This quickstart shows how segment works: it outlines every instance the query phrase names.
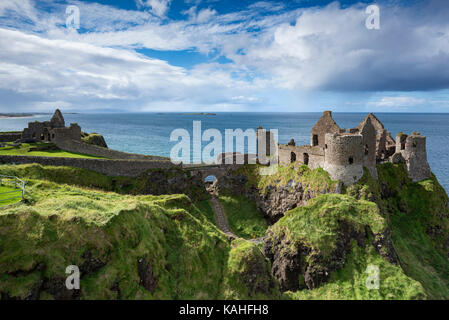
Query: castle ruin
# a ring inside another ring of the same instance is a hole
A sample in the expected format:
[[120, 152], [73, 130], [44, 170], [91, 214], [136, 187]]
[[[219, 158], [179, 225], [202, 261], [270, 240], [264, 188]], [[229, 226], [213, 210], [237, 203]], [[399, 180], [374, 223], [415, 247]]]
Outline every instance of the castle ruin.
[[22, 133], [22, 139], [26, 140], [30, 140], [46, 142], [52, 142], [56, 144], [65, 142], [70, 141], [81, 141], [81, 127], [75, 123], [71, 123], [69, 127], [66, 127], [64, 118], [60, 110], [58, 108], [52, 117], [50, 121], [39, 122], [37, 121], [28, 123], [28, 128], [25, 128]]
[[420, 181], [431, 177], [430, 167], [427, 161], [426, 148], [426, 138], [418, 133], [414, 133], [410, 136], [400, 133], [395, 141], [376, 116], [371, 113], [366, 116], [357, 127], [348, 129], [340, 128], [333, 118], [331, 111], [324, 111], [322, 116], [311, 130], [311, 145], [296, 146], [293, 138], [287, 145], [279, 144], [279, 163], [284, 166], [292, 163], [308, 165], [311, 169], [322, 168], [329, 172], [330, 176], [333, 180], [340, 180], [345, 185], [350, 185], [358, 181], [364, 173], [363, 167], [367, 168], [372, 176], [377, 180], [377, 173], [376, 164], [384, 162], [405, 162], [408, 176], [414, 181]]

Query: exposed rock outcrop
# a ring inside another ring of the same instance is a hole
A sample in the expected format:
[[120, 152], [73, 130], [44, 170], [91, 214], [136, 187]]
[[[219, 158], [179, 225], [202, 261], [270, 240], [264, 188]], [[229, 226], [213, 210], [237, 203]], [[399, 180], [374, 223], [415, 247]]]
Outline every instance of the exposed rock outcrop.
[[89, 144], [94, 145], [105, 148], [108, 148], [108, 146], [103, 136], [99, 134], [95, 133], [88, 134], [86, 133], [82, 133], [82, 141], [85, 143]]
[[237, 195], [243, 194], [248, 198], [256, 203], [258, 209], [272, 224], [279, 220], [287, 211], [297, 207], [305, 205], [307, 201], [321, 194], [332, 193], [341, 193], [341, 186], [339, 183], [335, 189], [331, 189], [324, 187], [320, 190], [316, 190], [292, 179], [285, 184], [277, 183], [267, 186], [265, 190], [259, 190], [257, 187], [248, 185], [248, 177], [244, 175], [233, 173], [229, 173], [228, 175], [214, 181], [213, 187], [216, 193], [231, 193]]

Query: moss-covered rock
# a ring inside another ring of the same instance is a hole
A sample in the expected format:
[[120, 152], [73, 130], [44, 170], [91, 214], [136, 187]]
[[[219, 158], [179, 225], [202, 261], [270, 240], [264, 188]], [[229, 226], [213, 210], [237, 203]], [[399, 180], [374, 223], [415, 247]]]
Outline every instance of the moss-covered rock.
[[237, 239], [232, 242], [226, 267], [226, 277], [224, 294], [224, 298], [229, 299], [229, 298], [236, 299], [243, 298], [235, 295], [236, 292], [240, 293], [244, 293], [244, 299], [279, 299], [280, 295], [277, 282], [271, 274], [270, 262], [263, 256], [259, 248], [254, 244], [248, 241], [241, 239]]
[[[331, 273], [345, 265], [346, 255], [352, 248], [351, 244], [354, 239], [359, 246], [365, 246], [369, 243], [375, 244], [378, 251], [384, 244], [389, 242], [387, 231], [388, 227], [386, 221], [380, 214], [376, 204], [362, 200], [357, 200], [349, 196], [336, 194], [326, 194], [311, 200], [307, 206], [297, 208], [287, 212], [275, 225], [270, 228], [265, 237], [264, 252], [273, 262], [273, 270], [280, 282], [283, 290], [296, 290], [304, 288], [313, 289], [318, 287], [327, 281]], [[391, 253], [385, 257], [395, 256]]]
[[89, 144], [94, 145], [101, 147], [108, 148], [107, 144], [104, 138], [101, 134], [96, 133], [92, 133], [88, 134], [87, 133], [83, 133], [82, 136], [82, 141]]

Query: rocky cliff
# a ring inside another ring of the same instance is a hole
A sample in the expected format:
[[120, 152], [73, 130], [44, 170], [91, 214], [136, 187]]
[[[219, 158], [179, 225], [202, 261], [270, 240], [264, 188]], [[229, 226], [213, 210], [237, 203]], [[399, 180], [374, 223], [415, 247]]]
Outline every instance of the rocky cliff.
[[[0, 213], [0, 294], [2, 299], [321, 299], [449, 299], [449, 218], [448, 197], [435, 177], [417, 183], [410, 180], [403, 164], [384, 164], [377, 167], [379, 179], [374, 181], [367, 171], [359, 182], [345, 189], [321, 169], [310, 170], [306, 167], [281, 167], [274, 176], [260, 176], [258, 166], [243, 166], [215, 183], [214, 188], [221, 198], [226, 194], [235, 194], [223, 208], [231, 211], [227, 219], [245, 218], [229, 225], [241, 226], [248, 217], [237, 210], [252, 207], [251, 219], [259, 211], [270, 223], [262, 244], [258, 246], [244, 239], [230, 241], [214, 224], [214, 215], [201, 180], [180, 169], [151, 170], [136, 178], [106, 176], [77, 168], [1, 165], [1, 174], [20, 176], [28, 182], [27, 201], [3, 208]], [[64, 283], [66, 277], [65, 268], [70, 265], [79, 266], [81, 273], [81, 290], [66, 290]], [[374, 284], [372, 270], [378, 273], [377, 287], [371, 288], [368, 284]], [[239, 201], [254, 202], [251, 206], [240, 205]]]
[[295, 167], [292, 165], [285, 167], [280, 167], [275, 175], [263, 176], [259, 174], [259, 167], [249, 165], [232, 172], [228, 175], [215, 181], [214, 186], [217, 193], [238, 195], [245, 194], [245, 196], [255, 202], [261, 213], [266, 217], [269, 222], [274, 223], [280, 219], [287, 211], [306, 204], [311, 199], [321, 194], [334, 193], [341, 193], [341, 184], [335, 181], [331, 181], [328, 174], [322, 169], [311, 170], [306, 166]]

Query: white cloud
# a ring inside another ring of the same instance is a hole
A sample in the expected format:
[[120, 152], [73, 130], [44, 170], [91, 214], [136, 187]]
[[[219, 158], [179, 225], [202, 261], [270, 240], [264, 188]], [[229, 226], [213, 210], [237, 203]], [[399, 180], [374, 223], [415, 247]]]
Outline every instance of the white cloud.
[[63, 40], [50, 40], [16, 31], [0, 28], [0, 66], [0, 91], [3, 93], [12, 91], [21, 107], [46, 107], [53, 102], [58, 106], [63, 101], [74, 108], [83, 108], [87, 109], [107, 107], [134, 110], [147, 110], [156, 109], [163, 105], [174, 103], [179, 106], [183, 104], [185, 108], [192, 106], [219, 105], [232, 100], [236, 93], [243, 95], [256, 89], [255, 86], [231, 76], [234, 71], [216, 64], [199, 65], [189, 71], [183, 68], [172, 66], [163, 60], [151, 59], [128, 50], [99, 47], [89, 44]]
[[157, 16], [161, 17], [165, 16], [169, 9], [170, 4], [171, 0], [137, 0], [138, 4], [145, 7], [149, 7], [152, 13], [153, 13]]
[[419, 105], [426, 103], [426, 100], [424, 99], [407, 96], [388, 96], [382, 98], [378, 101], [368, 103], [377, 107], [409, 107]]
[[[284, 6], [276, 3], [260, 2], [238, 12], [220, 14], [211, 7], [198, 10], [198, 1], [187, 11], [185, 20], [171, 20], [166, 17], [171, 2], [167, 0], [136, 0], [151, 11], [125, 10], [99, 4], [74, 1], [81, 13], [81, 27], [89, 31], [79, 34], [65, 30], [65, 6], [58, 2], [52, 4], [51, 13], [39, 9], [33, 1], [4, 0], [0, 4], [0, 26], [21, 31], [14, 33], [3, 29], [0, 41], [0, 89], [24, 103], [67, 101], [72, 105], [85, 104], [92, 106], [155, 108], [159, 105], [224, 106], [239, 106], [245, 104], [262, 104], [264, 94], [278, 90], [297, 94], [307, 92], [370, 92], [432, 90], [449, 88], [449, 21], [444, 18], [449, 12], [444, 2], [433, 0], [419, 8], [387, 6], [381, 8], [381, 30], [369, 30], [365, 28], [365, 5], [359, 4], [342, 8], [337, 2], [321, 8], [286, 10]], [[136, 48], [170, 51], [191, 50], [215, 57], [222, 55], [233, 62], [223, 65], [210, 62], [195, 66], [190, 70], [173, 66], [162, 60], [150, 59], [135, 52]], [[369, 104], [374, 107], [420, 104], [419, 98], [404, 96], [387, 96]]]

